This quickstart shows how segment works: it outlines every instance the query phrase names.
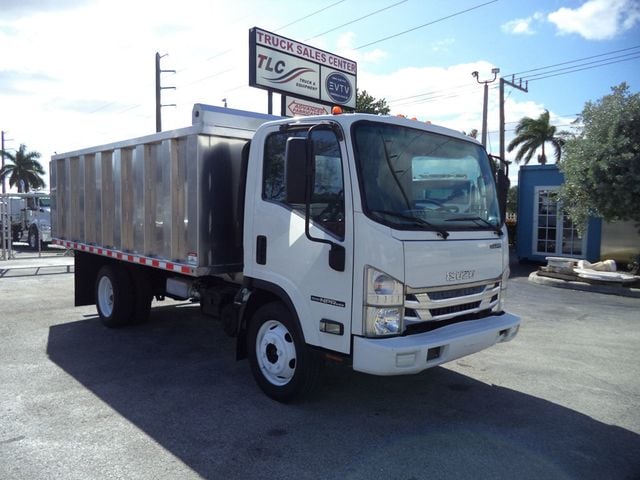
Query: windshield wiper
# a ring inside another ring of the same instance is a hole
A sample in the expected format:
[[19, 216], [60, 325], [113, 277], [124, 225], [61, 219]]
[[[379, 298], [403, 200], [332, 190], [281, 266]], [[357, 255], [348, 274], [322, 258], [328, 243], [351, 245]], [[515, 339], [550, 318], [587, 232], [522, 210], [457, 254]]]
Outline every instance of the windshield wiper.
[[435, 231], [445, 240], [449, 237], [449, 232], [427, 221], [420, 218], [415, 217], [406, 215], [392, 211], [382, 210], [373, 210], [370, 212], [380, 215], [387, 215], [399, 219], [406, 220], [410, 222], [414, 225], [423, 226]]
[[477, 216], [471, 216], [469, 217], [462, 217], [450, 218], [444, 221], [450, 222], [465, 221], [469, 221], [480, 222], [486, 226], [490, 227], [498, 236], [502, 236], [503, 232], [499, 226], [492, 223], [481, 217]]

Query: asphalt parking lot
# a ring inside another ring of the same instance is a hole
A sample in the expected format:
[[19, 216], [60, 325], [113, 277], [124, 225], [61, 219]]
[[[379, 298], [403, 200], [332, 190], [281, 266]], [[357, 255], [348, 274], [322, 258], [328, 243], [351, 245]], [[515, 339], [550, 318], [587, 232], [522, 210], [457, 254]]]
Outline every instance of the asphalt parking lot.
[[227, 338], [215, 322], [199, 315], [199, 308], [188, 303], [156, 304], [150, 323], [120, 330], [105, 330], [97, 319], [94, 307], [73, 308], [73, 276], [63, 262], [40, 270], [23, 268], [0, 275], [0, 479], [188, 479], [192, 478], [355, 479], [633, 479], [640, 479], [640, 299], [552, 288], [528, 283], [525, 270], [515, 271], [509, 286], [509, 310], [523, 317], [520, 335], [513, 341], [411, 377], [372, 377], [335, 366], [324, 369], [322, 386], [310, 401], [284, 406], [265, 397], [254, 384], [246, 361], [234, 361], [234, 340]]

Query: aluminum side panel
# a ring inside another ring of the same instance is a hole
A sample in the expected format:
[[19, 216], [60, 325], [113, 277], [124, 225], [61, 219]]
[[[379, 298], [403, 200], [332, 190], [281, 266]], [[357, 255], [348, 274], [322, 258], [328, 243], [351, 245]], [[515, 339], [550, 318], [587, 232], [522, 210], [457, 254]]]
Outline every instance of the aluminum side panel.
[[241, 215], [244, 198], [240, 198], [244, 183], [242, 171], [242, 152], [249, 139], [223, 137], [199, 133], [176, 137], [149, 137], [150, 142], [134, 145], [130, 142], [122, 142], [119, 147], [102, 150], [88, 149], [67, 157], [59, 155], [53, 158], [54, 226], [54, 238], [84, 243], [193, 266], [199, 271], [238, 272], [242, 264], [242, 222]]

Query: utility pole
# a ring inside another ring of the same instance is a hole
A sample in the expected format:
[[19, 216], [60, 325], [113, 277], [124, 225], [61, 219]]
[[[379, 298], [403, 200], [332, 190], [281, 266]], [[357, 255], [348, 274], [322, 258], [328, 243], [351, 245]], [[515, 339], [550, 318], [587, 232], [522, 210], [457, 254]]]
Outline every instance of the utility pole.
[[490, 80], [485, 80], [483, 81], [479, 80], [479, 73], [476, 71], [472, 72], [472, 76], [475, 78], [478, 83], [483, 83], [484, 85], [483, 115], [482, 136], [482, 144], [486, 149], [487, 143], [487, 120], [488, 98], [488, 84], [496, 80], [497, 76], [501, 69], [498, 68], [492, 68], [493, 78]]
[[156, 102], [155, 100], [156, 108], [156, 132], [161, 132], [162, 128], [161, 123], [161, 108], [169, 106], [177, 106], [174, 104], [167, 104], [163, 105], [161, 102], [161, 90], [166, 89], [171, 89], [175, 90], [177, 88], [175, 86], [167, 87], [161, 87], [161, 73], [176, 73], [176, 70], [161, 70], [160, 65], [160, 59], [167, 55], [166, 54], [161, 56], [158, 52], [156, 52], [155, 59], [155, 90]]
[[[5, 164], [5, 135], [6, 131], [1, 131], [1, 149], [0, 147], [1, 155], [1, 167], [4, 168]], [[6, 189], [5, 180], [6, 179], [2, 178], [2, 194], [6, 194]]]
[[528, 92], [528, 80], [523, 88], [522, 83], [522, 79], [520, 79], [516, 85], [514, 76], [512, 75], [511, 81], [500, 78], [499, 91], [499, 100], [500, 122], [499, 128], [500, 136], [500, 158], [502, 162], [506, 162], [505, 154], [505, 125], [504, 102], [504, 85], [506, 84], [521, 91]]

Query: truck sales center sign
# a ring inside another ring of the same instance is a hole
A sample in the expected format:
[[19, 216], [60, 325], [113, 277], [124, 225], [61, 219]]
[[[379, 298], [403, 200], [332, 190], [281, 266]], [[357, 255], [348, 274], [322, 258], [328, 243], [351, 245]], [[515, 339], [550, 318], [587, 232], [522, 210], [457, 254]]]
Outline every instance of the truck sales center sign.
[[249, 84], [252, 86], [317, 101], [330, 105], [341, 105], [355, 109], [356, 101], [357, 63], [344, 58], [254, 27], [249, 32], [250, 66]]

